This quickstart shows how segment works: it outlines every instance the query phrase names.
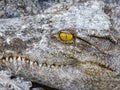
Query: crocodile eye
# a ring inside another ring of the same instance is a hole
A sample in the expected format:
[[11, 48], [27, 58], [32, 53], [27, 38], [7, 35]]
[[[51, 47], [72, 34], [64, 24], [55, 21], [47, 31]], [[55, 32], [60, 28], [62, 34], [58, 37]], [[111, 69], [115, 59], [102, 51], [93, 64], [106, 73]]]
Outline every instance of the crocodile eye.
[[51, 37], [52, 38], [57, 40], [63, 43], [70, 44], [76, 43], [75, 42], [77, 36], [76, 33], [74, 29], [73, 30], [71, 29], [64, 29], [60, 31], [52, 34]]
[[73, 35], [70, 33], [60, 32], [59, 36], [62, 41], [69, 41], [73, 40]]
[[59, 36], [60, 40], [66, 43], [73, 43], [74, 39], [74, 34], [70, 32], [61, 31], [60, 33], [59, 31]]

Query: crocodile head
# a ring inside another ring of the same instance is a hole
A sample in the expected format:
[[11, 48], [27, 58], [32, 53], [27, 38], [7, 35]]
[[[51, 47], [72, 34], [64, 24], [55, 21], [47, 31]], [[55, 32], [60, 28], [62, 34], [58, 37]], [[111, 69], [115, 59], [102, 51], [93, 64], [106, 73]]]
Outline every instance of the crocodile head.
[[[0, 19], [0, 35], [3, 35], [0, 39], [0, 50], [1, 54], [0, 57], [1, 65], [5, 68], [10, 70], [14, 75], [21, 76], [32, 81], [52, 87], [59, 89], [72, 90], [81, 90], [94, 89], [92, 90], [99, 89], [109, 89], [118, 87], [120, 81], [119, 72], [120, 71], [119, 66], [120, 66], [119, 59], [119, 33], [116, 33], [117, 31], [112, 32], [110, 27], [111, 23], [109, 19], [110, 17], [106, 15], [102, 9], [104, 6], [103, 2], [86, 2], [80, 6], [76, 6], [68, 4], [59, 4], [45, 11], [44, 15], [28, 16], [21, 18], [6, 19], [6, 20]], [[84, 7], [84, 12], [82, 11]], [[60, 10], [61, 8], [62, 6], [62, 10]]]

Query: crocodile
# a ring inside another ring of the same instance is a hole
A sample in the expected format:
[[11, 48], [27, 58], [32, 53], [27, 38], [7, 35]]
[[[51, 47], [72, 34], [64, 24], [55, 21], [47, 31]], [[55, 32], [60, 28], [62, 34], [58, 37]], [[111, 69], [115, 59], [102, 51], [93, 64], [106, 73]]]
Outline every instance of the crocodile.
[[28, 80], [41, 84], [54, 88], [61, 90], [120, 90], [119, 82], [120, 83], [120, 54], [120, 37], [119, 39], [120, 33], [120, 21], [119, 17], [120, 11], [119, 12], [120, 6], [118, 5], [112, 6], [108, 8], [105, 3], [101, 0], [102, 1], [93, 0], [89, 0], [82, 3], [74, 3], [74, 4], [63, 2], [65, 3], [60, 3], [56, 4], [49, 8], [45, 10], [43, 14], [34, 15], [30, 16], [18, 17], [14, 18], [0, 19], [0, 66], [5, 69], [10, 71], [13, 76], [18, 76], [23, 77]]

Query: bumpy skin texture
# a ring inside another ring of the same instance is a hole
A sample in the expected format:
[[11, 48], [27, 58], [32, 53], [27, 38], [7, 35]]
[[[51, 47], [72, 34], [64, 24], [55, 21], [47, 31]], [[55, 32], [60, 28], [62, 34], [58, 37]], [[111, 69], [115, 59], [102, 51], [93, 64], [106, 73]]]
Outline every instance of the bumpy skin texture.
[[19, 78], [21, 77], [17, 78], [11, 78], [11, 73], [8, 71], [1, 70], [0, 73], [0, 89], [3, 90], [30, 90], [30, 88], [32, 85], [31, 81], [25, 81], [24, 78]]
[[[31, 16], [27, 16], [9, 19], [0, 19], [0, 36], [1, 34], [0, 43], [0, 47], [1, 56], [0, 54], [1, 66], [7, 69], [15, 75], [17, 76], [21, 76], [29, 80], [42, 84], [59, 89], [68, 90], [120, 90], [119, 82], [120, 84], [120, 54], [119, 56], [120, 50], [120, 44], [119, 40], [120, 32], [120, 21], [119, 17], [120, 13], [120, 9], [119, 2], [115, 3], [107, 3], [102, 1], [86, 0], [85, 2], [79, 3], [76, 2], [72, 3], [60, 3], [56, 4], [49, 8], [44, 11], [44, 14], [42, 14]], [[60, 40], [59, 35], [59, 31], [63, 31], [72, 32], [75, 34], [74, 41], [73, 43], [66, 43]]]

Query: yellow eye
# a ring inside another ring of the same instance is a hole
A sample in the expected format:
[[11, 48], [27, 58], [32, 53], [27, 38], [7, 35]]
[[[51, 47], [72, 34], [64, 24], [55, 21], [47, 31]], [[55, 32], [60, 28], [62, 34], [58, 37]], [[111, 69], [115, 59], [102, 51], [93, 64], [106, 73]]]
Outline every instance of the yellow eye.
[[70, 41], [74, 39], [74, 37], [72, 33], [60, 32], [59, 36], [62, 41], [66, 41], [64, 42]]

